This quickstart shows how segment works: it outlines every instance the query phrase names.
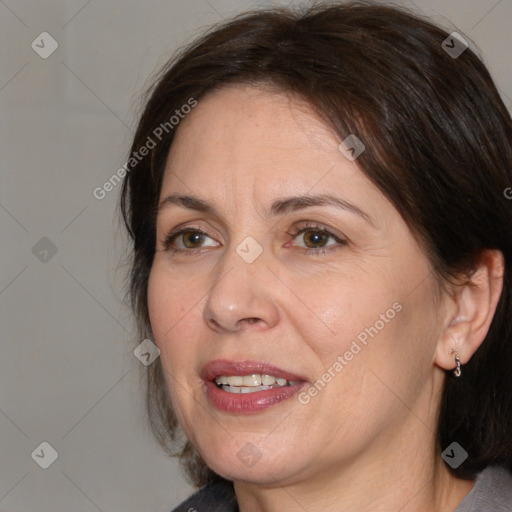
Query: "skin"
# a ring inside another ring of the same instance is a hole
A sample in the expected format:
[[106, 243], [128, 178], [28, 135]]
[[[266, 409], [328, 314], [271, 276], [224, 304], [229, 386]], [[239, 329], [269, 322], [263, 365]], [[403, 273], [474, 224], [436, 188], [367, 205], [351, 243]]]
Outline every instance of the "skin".
[[[462, 285], [444, 290], [408, 226], [391, 203], [338, 148], [341, 139], [297, 98], [262, 87], [235, 85], [209, 93], [180, 125], [167, 162], [160, 200], [172, 194], [194, 195], [216, 208], [217, 215], [174, 204], [161, 209], [157, 217], [157, 248], [148, 288], [151, 323], [175, 412], [187, 436], [212, 470], [233, 481], [241, 511], [313, 510], [332, 511], [453, 511], [474, 483], [453, 478], [447, 470], [435, 442], [437, 416], [446, 370], [455, 368], [454, 350], [465, 364], [485, 337], [501, 291], [502, 254], [489, 251], [483, 255], [471, 287]], [[257, 414], [243, 415], [219, 411], [209, 403], [200, 373], [205, 364], [214, 359], [263, 361], [303, 376], [313, 384], [350, 348], [357, 335], [374, 324], [397, 302], [402, 308], [306, 405], [294, 397]], [[270, 205], [279, 198], [330, 193], [356, 206], [370, 219], [333, 206], [316, 206], [271, 216]], [[253, 262], [248, 264], [235, 250], [248, 235], [258, 242], [264, 252]], [[179, 237], [166, 250], [165, 237], [178, 226], [201, 230], [208, 235], [198, 241], [191, 235]], [[247, 444], [259, 460], [248, 468], [236, 454]], [[318, 229], [327, 229], [337, 238], [327, 235], [318, 242]], [[294, 236], [294, 230], [307, 225], [311, 231]], [[180, 247], [188, 253], [170, 251]]]

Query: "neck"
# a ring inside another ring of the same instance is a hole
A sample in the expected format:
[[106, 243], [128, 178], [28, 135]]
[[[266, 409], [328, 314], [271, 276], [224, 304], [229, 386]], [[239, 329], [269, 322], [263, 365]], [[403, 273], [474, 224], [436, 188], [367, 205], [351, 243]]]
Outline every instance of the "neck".
[[[323, 467], [321, 471], [314, 471], [286, 483], [274, 475], [271, 482], [264, 485], [241, 482], [234, 482], [240, 512], [270, 512], [315, 510], [343, 512], [381, 512], [395, 510], [402, 512], [453, 512], [471, 489], [474, 482], [456, 478], [448, 471], [436, 447], [435, 436], [416, 421], [415, 425], [410, 425], [396, 438], [397, 442], [372, 447], [365, 452], [372, 455], [361, 456], [340, 468], [340, 464]], [[425, 450], [418, 450], [417, 446], [425, 446]]]

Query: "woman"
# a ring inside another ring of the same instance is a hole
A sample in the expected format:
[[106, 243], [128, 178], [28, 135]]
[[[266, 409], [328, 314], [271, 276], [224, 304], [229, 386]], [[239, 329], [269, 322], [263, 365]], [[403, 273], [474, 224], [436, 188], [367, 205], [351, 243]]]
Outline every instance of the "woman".
[[300, 13], [280, 9], [248, 14], [224, 24], [201, 38], [168, 65], [153, 87], [136, 132], [121, 199], [124, 220], [132, 239], [131, 296], [141, 335], [155, 340], [161, 357], [148, 367], [147, 399], [153, 430], [168, 452], [178, 454], [198, 492], [175, 510], [256, 511], [512, 511], [512, 330], [512, 204], [504, 192], [512, 183], [512, 122], [487, 71], [463, 40], [399, 9], [359, 2], [313, 8]]

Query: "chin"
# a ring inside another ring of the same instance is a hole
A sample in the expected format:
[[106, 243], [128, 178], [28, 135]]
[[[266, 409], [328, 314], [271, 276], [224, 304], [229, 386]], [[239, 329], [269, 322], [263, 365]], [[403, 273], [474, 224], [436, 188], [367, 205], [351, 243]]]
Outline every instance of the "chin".
[[[288, 438], [279, 443], [265, 444], [260, 437], [252, 435], [233, 437], [225, 444], [218, 444], [216, 449], [212, 449], [213, 445], [205, 441], [204, 446], [207, 448], [200, 450], [201, 456], [208, 466], [216, 473], [228, 480], [251, 483], [261, 485], [274, 485], [282, 481], [292, 481], [302, 467], [310, 467], [314, 461], [314, 456], [308, 465], [297, 459], [297, 450], [293, 450]], [[278, 447], [284, 448], [286, 450], [281, 452]]]

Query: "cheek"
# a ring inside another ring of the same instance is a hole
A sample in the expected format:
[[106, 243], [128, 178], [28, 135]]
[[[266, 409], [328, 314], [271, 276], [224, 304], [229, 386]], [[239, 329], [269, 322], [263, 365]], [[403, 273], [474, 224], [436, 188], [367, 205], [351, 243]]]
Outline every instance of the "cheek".
[[313, 284], [309, 281], [296, 282], [293, 286], [296, 296], [304, 299], [302, 305], [298, 304], [293, 316], [300, 323], [302, 332], [309, 333], [307, 337], [314, 346], [315, 352], [327, 363], [326, 357], [335, 357], [350, 349], [353, 341], [358, 341], [363, 349], [366, 342], [374, 338], [376, 334], [386, 331], [399, 315], [397, 299], [400, 295], [389, 283], [383, 282], [382, 276], [353, 271], [344, 273], [331, 273], [319, 279]]
[[[371, 401], [380, 394], [390, 394], [376, 375], [382, 378], [389, 385], [407, 394], [409, 384], [416, 382], [420, 375], [424, 378], [430, 367], [435, 343], [436, 321], [432, 300], [434, 291], [432, 279], [424, 279], [421, 285], [415, 287], [400, 273], [370, 271], [358, 272], [354, 270], [348, 274], [334, 273], [314, 282], [297, 280], [292, 287], [308, 307], [294, 313], [299, 329], [305, 334], [304, 339], [319, 362], [317, 379], [330, 369], [337, 376], [331, 389], [351, 387], [352, 395], [356, 389], [366, 389], [365, 398]], [[424, 275], [428, 269], [422, 268], [409, 273], [409, 267], [403, 272], [409, 276]], [[418, 364], [423, 368], [418, 373]]]
[[[168, 360], [175, 360], [175, 356], [180, 357], [185, 354], [183, 350], [188, 344], [181, 344], [180, 352], [173, 350], [175, 340], [182, 339], [188, 317], [194, 315], [194, 304], [197, 304], [197, 300], [191, 292], [186, 293], [186, 287], [180, 285], [179, 281], [173, 280], [161, 263], [155, 258], [148, 282], [148, 307], [151, 326], [156, 344], [160, 350], [163, 363], [167, 364]], [[171, 358], [167, 357], [173, 352], [178, 352]]]
[[183, 395], [180, 391], [187, 380], [197, 358], [197, 353], [192, 326], [197, 326], [200, 318], [198, 319], [201, 294], [191, 292], [192, 287], [181, 284], [170, 275], [165, 265], [155, 259], [148, 282], [148, 306], [150, 321], [155, 343], [160, 351], [160, 358], [174, 411], [180, 423], [188, 432], [187, 419], [183, 412], [186, 408], [188, 394]]

